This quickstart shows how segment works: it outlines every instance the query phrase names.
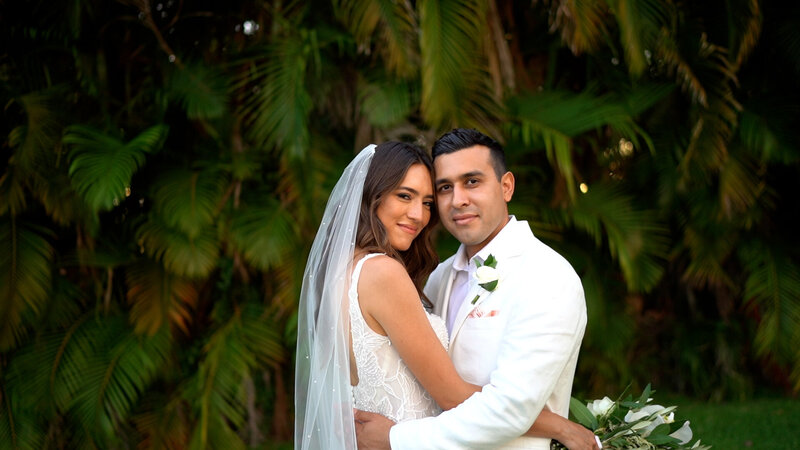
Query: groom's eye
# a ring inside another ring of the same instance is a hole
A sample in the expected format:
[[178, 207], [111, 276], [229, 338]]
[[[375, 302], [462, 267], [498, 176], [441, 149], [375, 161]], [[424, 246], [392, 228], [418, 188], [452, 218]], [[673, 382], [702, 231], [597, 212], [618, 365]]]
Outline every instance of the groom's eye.
[[451, 189], [451, 185], [440, 185], [438, 188], [438, 192], [445, 192]]

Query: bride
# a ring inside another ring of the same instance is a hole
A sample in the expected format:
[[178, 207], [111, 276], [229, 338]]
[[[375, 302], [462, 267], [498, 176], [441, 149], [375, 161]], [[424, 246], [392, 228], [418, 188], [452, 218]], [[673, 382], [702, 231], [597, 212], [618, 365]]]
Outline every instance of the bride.
[[[437, 221], [433, 192], [432, 163], [428, 155], [410, 144], [387, 142], [377, 146], [371, 145], [362, 150], [348, 166], [332, 191], [307, 262], [298, 312], [298, 335], [295, 392], [295, 449], [356, 449], [353, 408], [383, 415], [396, 422], [431, 416], [456, 406], [481, 388], [460, 378], [448, 356], [446, 327], [442, 318], [425, 312], [432, 305], [422, 292], [425, 280], [439, 262], [430, 240], [430, 231]], [[544, 409], [528, 433], [568, 441], [570, 433], [592, 432]]]

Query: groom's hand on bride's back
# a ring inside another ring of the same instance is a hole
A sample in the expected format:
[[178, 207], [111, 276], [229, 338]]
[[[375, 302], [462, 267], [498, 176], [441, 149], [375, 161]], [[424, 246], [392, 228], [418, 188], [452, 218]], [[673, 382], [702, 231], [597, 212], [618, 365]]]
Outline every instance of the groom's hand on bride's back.
[[361, 450], [386, 450], [390, 449], [389, 433], [390, 429], [395, 423], [389, 419], [379, 414], [357, 410], [354, 409], [355, 425], [358, 447]]

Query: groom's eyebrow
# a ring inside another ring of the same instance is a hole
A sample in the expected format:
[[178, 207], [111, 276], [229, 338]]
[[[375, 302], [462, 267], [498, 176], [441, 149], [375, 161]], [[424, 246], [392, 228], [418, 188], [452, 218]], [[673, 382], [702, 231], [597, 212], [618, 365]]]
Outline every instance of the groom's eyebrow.
[[[463, 180], [472, 178], [477, 177], [484, 176], [484, 172], [477, 170], [458, 175], [457, 179]], [[451, 183], [450, 179], [446, 178], [440, 178], [436, 180], [435, 185], [438, 186], [445, 183]]]

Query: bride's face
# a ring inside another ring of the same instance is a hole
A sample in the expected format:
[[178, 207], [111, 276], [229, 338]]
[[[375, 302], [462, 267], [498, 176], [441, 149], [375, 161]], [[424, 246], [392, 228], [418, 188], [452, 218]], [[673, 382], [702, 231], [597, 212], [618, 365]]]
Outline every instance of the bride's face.
[[390, 245], [398, 251], [405, 251], [410, 247], [413, 241], [429, 222], [434, 201], [431, 176], [427, 168], [421, 164], [414, 164], [409, 169], [399, 186], [385, 195], [377, 209], [377, 215], [386, 230]]

